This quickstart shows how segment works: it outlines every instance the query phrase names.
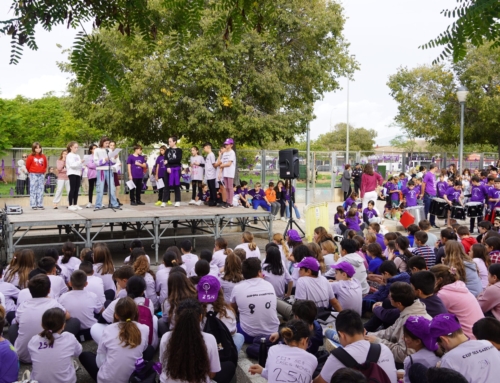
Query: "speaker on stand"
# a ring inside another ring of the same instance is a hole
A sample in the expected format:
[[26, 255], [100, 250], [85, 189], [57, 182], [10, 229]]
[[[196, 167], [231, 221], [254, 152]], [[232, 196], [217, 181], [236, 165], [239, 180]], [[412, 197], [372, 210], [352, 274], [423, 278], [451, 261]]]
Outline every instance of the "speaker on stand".
[[[297, 149], [285, 149], [279, 151], [279, 175], [281, 179], [287, 179], [291, 181], [299, 177], [299, 158]], [[288, 188], [286, 192], [289, 197], [289, 204], [288, 208], [290, 213], [286, 228], [285, 227], [284, 237], [288, 231], [288, 230], [293, 229], [293, 224], [302, 234], [302, 238], [306, 234], [294, 219], [293, 216], [295, 197], [295, 192], [292, 187], [290, 181]]]

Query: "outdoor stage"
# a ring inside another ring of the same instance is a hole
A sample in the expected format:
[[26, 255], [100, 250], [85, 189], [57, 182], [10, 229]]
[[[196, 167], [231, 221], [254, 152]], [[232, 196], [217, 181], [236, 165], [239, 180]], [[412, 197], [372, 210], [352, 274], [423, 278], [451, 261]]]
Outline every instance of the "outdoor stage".
[[[121, 242], [130, 240], [130, 234], [125, 240], [125, 233], [134, 233], [133, 238], [152, 241], [152, 247], [155, 252], [155, 262], [158, 263], [160, 242], [167, 240], [190, 239], [195, 247], [196, 238], [205, 237], [217, 238], [241, 233], [229, 229], [234, 227], [254, 233], [266, 233], [271, 242], [273, 221], [271, 214], [261, 209], [257, 210], [241, 208], [232, 208], [224, 209], [217, 207], [183, 205], [177, 208], [171, 206], [163, 208], [149, 204], [141, 206], [124, 205], [121, 210], [114, 212], [110, 209], [96, 211], [84, 208], [78, 211], [70, 211], [66, 208], [38, 210], [25, 209], [22, 215], [3, 215], [3, 239], [9, 261], [15, 251], [24, 248], [60, 246], [66, 231], [72, 233], [72, 242], [81, 247], [91, 247], [94, 242]], [[256, 225], [253, 221], [255, 216], [258, 220]]]

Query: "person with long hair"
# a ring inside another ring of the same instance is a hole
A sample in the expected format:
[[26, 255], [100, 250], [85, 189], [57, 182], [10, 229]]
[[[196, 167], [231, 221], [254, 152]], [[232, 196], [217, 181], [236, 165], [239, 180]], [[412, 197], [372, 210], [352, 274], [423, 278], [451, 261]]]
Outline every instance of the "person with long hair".
[[[298, 319], [291, 319], [281, 330], [281, 336], [285, 344], [279, 344], [274, 346], [269, 349], [268, 356], [265, 367], [255, 364], [250, 366], [249, 371], [251, 375], [259, 374], [270, 382], [279, 382], [285, 376], [294, 376], [299, 381], [303, 383], [311, 383], [313, 379], [313, 375], [318, 364], [316, 357], [306, 351], [312, 334], [308, 324], [302, 320]], [[284, 364], [279, 361], [284, 359], [290, 362]]]
[[77, 141], [72, 141], [68, 144], [67, 149], [68, 153], [66, 157], [66, 163], [67, 173], [69, 180], [70, 187], [68, 196], [69, 202], [69, 210], [83, 210], [78, 204], [78, 197], [81, 181], [81, 177], [83, 166], [84, 161], [77, 152], [79, 147]]
[[285, 202], [286, 210], [286, 219], [289, 219], [291, 215], [290, 205], [293, 205], [293, 208], [295, 212], [296, 217], [300, 222], [305, 223], [305, 221], [301, 218], [299, 210], [295, 203], [295, 188], [292, 184], [292, 182], [290, 179], [286, 179], [284, 185]]
[[332, 265], [336, 263], [339, 259], [340, 258], [337, 252], [337, 248], [334, 242], [332, 241], [325, 241], [321, 243], [321, 249], [325, 265], [328, 268]]
[[320, 272], [324, 274], [327, 270], [325, 262], [321, 248], [318, 243], [314, 242], [308, 242], [306, 246], [308, 247], [311, 253], [312, 258], [313, 257], [319, 262], [320, 266]]
[[88, 147], [87, 156], [84, 157], [85, 161], [84, 165], [87, 171], [88, 185], [88, 199], [89, 201], [85, 208], [91, 208], [92, 206], [94, 189], [96, 185], [97, 176], [96, 165], [94, 161], [94, 151], [97, 146], [98, 145], [92, 144]]
[[161, 207], [172, 204], [170, 200], [170, 192], [172, 188], [174, 189], [175, 201], [175, 207], [179, 207], [181, 198], [180, 195], [180, 184], [182, 156], [182, 149], [177, 147], [177, 136], [170, 136], [168, 139], [168, 149], [167, 149], [164, 157], [165, 171], [165, 176], [164, 180], [165, 188], [164, 188]]
[[[173, 330], [166, 333], [162, 338], [160, 344], [160, 359], [162, 366], [162, 371], [159, 381], [163, 383], [176, 381], [188, 383], [205, 383], [216, 378], [217, 383], [228, 383], [234, 375], [236, 366], [231, 362], [220, 362], [219, 357], [218, 346], [214, 336], [201, 331], [200, 326], [203, 316], [203, 307], [195, 298], [183, 300], [175, 312], [178, 319], [178, 324]], [[215, 378], [218, 372], [220, 377]]]
[[282, 221], [286, 221], [286, 215], [285, 211], [286, 209], [286, 191], [284, 186], [284, 182], [281, 180], [279, 180], [276, 185], [275, 189], [277, 202], [280, 204], [280, 218]]
[[113, 278], [113, 274], [115, 270], [111, 255], [109, 249], [105, 243], [96, 243], [93, 248], [94, 258], [94, 263], [93, 267], [95, 276], [100, 277], [103, 281], [106, 299], [113, 299], [116, 291], [116, 287]]
[[289, 249], [287, 244], [284, 239], [283, 235], [280, 233], [275, 233], [273, 236], [273, 242], [277, 244], [279, 249], [280, 249], [281, 256], [283, 263], [284, 266], [288, 268], [289, 263], [288, 258], [290, 254], [290, 249]]
[[34, 252], [29, 249], [24, 249], [16, 253], [15, 253], [9, 265], [5, 270], [3, 280], [10, 283], [18, 288], [23, 289], [27, 287], [29, 280], [29, 273], [34, 270], [36, 265], [35, 260]]
[[44, 312], [41, 323], [43, 331], [31, 339], [28, 344], [28, 349], [31, 359], [33, 365], [31, 379], [41, 382], [77, 382], [76, 373], [73, 363], [73, 359], [79, 356], [82, 351], [82, 346], [77, 340], [73, 334], [63, 331], [65, 327], [65, 313], [62, 309], [55, 307]]
[[46, 156], [42, 152], [42, 147], [39, 142], [34, 142], [32, 145], [32, 152], [27, 159], [26, 166], [30, 179], [30, 207], [34, 210], [44, 210], [43, 203], [44, 183], [44, 175], [47, 169], [48, 163]]
[[100, 383], [105, 383], [128, 382], [131, 374], [134, 370], [136, 361], [141, 357], [150, 362], [154, 355], [154, 348], [148, 345], [149, 328], [145, 325], [138, 323], [138, 309], [136, 304], [131, 297], [126, 297], [118, 300], [115, 306], [113, 318], [114, 322], [106, 327], [103, 332], [97, 350], [97, 355], [91, 352], [82, 352], [79, 358], [80, 362], [94, 380]]
[[479, 294], [477, 298], [480, 306], [482, 310], [485, 315], [492, 315], [498, 320], [500, 320], [500, 296], [499, 292], [500, 286], [500, 264], [493, 264], [489, 266], [488, 275], [488, 279], [489, 283], [485, 290]]
[[[164, 179], [166, 169], [165, 164], [165, 155], [167, 148], [164, 144], [159, 149], [160, 153], [156, 160], [154, 170], [155, 168], [155, 174], [154, 174], [156, 182], [160, 179]], [[164, 187], [160, 188], [158, 188], [158, 200], [155, 204], [156, 206], [160, 206], [162, 202]]]
[[232, 253], [226, 257], [224, 265], [224, 275], [220, 279], [221, 286], [223, 290], [225, 302], [230, 302], [230, 298], [232, 293], [233, 288], [244, 279], [242, 273], [242, 263], [240, 258], [236, 254]]
[[313, 240], [317, 244], [321, 245], [322, 242], [329, 241], [334, 241], [333, 236], [327, 232], [327, 231], [323, 226], [319, 226], [314, 229]]
[[68, 271], [70, 275], [79, 268], [81, 261], [76, 255], [76, 247], [72, 242], [68, 241], [68, 242], [64, 243], [62, 249], [62, 255], [58, 257], [57, 264], [60, 265], [64, 265]]
[[158, 269], [156, 276], [156, 291], [159, 295], [159, 304], [162, 305], [168, 296], [168, 283], [169, 275], [173, 267], [179, 266], [176, 254], [171, 251], [166, 251], [163, 256], [163, 267]]
[[484, 317], [480, 306], [477, 300], [474, 296], [467, 288], [464, 282], [459, 279], [456, 268], [442, 264], [432, 266], [430, 270], [434, 275], [436, 279], [435, 291], [436, 295], [440, 298], [448, 312], [456, 315], [459, 320], [465, 334], [472, 339], [475, 339], [472, 331], [472, 327], [475, 322]]
[[486, 247], [482, 244], [473, 244], [470, 250], [469, 256], [476, 265], [478, 269], [478, 273], [482, 283], [483, 291], [487, 287], [489, 283], [488, 278], [488, 269], [491, 263], [488, 252], [487, 253]]
[[97, 177], [97, 192], [95, 210], [101, 210], [103, 206], [104, 184], [109, 181], [108, 188], [108, 194], [112, 209], [121, 209], [121, 208], [116, 198], [116, 188], [114, 182], [109, 182], [112, 177], [112, 170], [110, 171], [110, 167], [116, 164], [118, 156], [111, 158], [109, 157], [110, 151], [109, 147], [110, 141], [109, 137], [103, 136], [100, 140], [98, 148], [94, 149], [93, 159], [96, 165]]
[[212, 258], [212, 264], [214, 264], [222, 271], [224, 267], [226, 258], [230, 254], [232, 254], [232, 250], [228, 246], [227, 240], [219, 236], [215, 241], [213, 253]]
[[[176, 266], [180, 266], [186, 269], [186, 267], [182, 259], [182, 254], [180, 250], [177, 246], [171, 246], [167, 248], [167, 251], [172, 252], [176, 255], [177, 261], [177, 262]], [[161, 266], [160, 267], [161, 269]]]
[[344, 171], [341, 177], [341, 189], [344, 195], [344, 201], [346, 201], [348, 197], [351, 193], [352, 188], [351, 187], [351, 181], [352, 177], [351, 172], [351, 165], [346, 163]]
[[461, 243], [451, 240], [446, 242], [445, 247], [445, 258], [443, 258], [443, 264], [455, 269], [458, 279], [465, 283], [470, 292], [476, 297], [483, 290], [481, 281], [478, 274], [477, 266], [465, 252]]
[[[196, 289], [185, 274], [178, 272], [169, 273], [168, 284], [168, 297], [162, 304], [163, 322], [168, 322], [171, 330], [177, 323], [177, 319], [174, 315], [176, 309], [183, 300], [193, 298], [191, 299], [196, 299], [197, 295]], [[159, 325], [160, 329], [160, 334], [164, 333], [164, 327]]]
[[[283, 298], [287, 298], [291, 295], [293, 286], [293, 281], [288, 271], [284, 266], [281, 260], [279, 249], [277, 246], [269, 246], [266, 250], [266, 257], [262, 265], [262, 269], [264, 272], [264, 280], [268, 281], [274, 288], [277, 298], [281, 299]], [[287, 286], [287, 289], [285, 293], [285, 286]]]
[[383, 179], [379, 173], [374, 172], [373, 166], [370, 162], [364, 166], [363, 173], [361, 179], [360, 196], [362, 199], [362, 210], [366, 209], [370, 200], [377, 200], [377, 191], [376, 193], [377, 186], [382, 186]]
[[202, 184], [204, 173], [205, 160], [200, 154], [198, 146], [193, 146], [191, 149], [190, 163], [192, 174], [191, 173], [192, 179], [191, 183], [192, 189], [192, 198], [189, 204], [194, 205], [196, 201], [195, 200], [197, 195], [197, 191], [201, 193], [202, 191]]
[[407, 262], [413, 255], [409, 250], [409, 241], [407, 237], [400, 236], [395, 239], [396, 252], [391, 255], [393, 256], [388, 259], [393, 260], [400, 272], [407, 272]]
[[380, 265], [386, 260], [384, 256], [382, 254], [382, 249], [379, 243], [372, 243], [367, 246], [366, 251], [367, 255], [372, 259], [369, 263], [369, 267], [368, 272], [371, 273], [376, 274], [380, 274], [379, 269]]
[[144, 278], [146, 284], [145, 297], [151, 300], [156, 310], [160, 307], [157, 293], [156, 292], [155, 277], [155, 273], [150, 269], [150, 265], [146, 257], [143, 255], [137, 258], [134, 263], [133, 266], [135, 274], [143, 278]]
[[241, 248], [245, 250], [247, 259], [253, 257], [261, 258], [260, 257], [260, 251], [257, 245], [254, 241], [254, 237], [252, 233], [248, 231], [244, 231], [242, 234], [242, 243], [236, 246], [235, 249], [237, 249]]
[[68, 152], [68, 149], [62, 151], [56, 163], [57, 173], [57, 186], [55, 194], [53, 201], [53, 205], [54, 209], [57, 209], [63, 193], [64, 188], [69, 197], [70, 186], [69, 182], [69, 178], [67, 174], [66, 160]]

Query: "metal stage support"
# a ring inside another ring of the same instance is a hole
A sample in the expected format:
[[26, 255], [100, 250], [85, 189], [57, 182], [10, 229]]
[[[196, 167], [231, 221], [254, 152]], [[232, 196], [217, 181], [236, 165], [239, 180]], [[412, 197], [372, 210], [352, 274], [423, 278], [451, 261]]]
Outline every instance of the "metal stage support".
[[[171, 240], [190, 239], [195, 247], [197, 238], [206, 237], [215, 239], [221, 236], [240, 235], [241, 231], [232, 231], [231, 226], [257, 234], [266, 233], [270, 241], [272, 240], [273, 216], [264, 210], [250, 210], [242, 208], [223, 209], [204, 207], [183, 206], [179, 208], [161, 208], [146, 206], [134, 208], [126, 207], [110, 215], [104, 210], [94, 212], [88, 209], [77, 211], [70, 211], [65, 209], [38, 211], [27, 211], [20, 215], [7, 215], [2, 217], [3, 229], [2, 239], [6, 248], [7, 261], [11, 259], [15, 251], [20, 249], [47, 246], [60, 246], [63, 241], [61, 231], [64, 227], [67, 233], [73, 233], [72, 241], [76, 246], [92, 247], [93, 242], [121, 242], [133, 238], [128, 233], [135, 232], [133, 237], [151, 241], [155, 254], [155, 262], [158, 263], [160, 245], [162, 241]], [[116, 229], [121, 227], [122, 236]], [[54, 236], [58, 241], [54, 242]]]

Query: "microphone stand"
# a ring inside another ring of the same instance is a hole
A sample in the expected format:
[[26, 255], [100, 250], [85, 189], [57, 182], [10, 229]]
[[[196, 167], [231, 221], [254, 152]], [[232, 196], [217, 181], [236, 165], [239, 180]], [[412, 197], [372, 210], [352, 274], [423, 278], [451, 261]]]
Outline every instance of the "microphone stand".
[[294, 219], [293, 217], [294, 205], [294, 194], [291, 179], [290, 180], [289, 185], [287, 189], [287, 192], [290, 197], [289, 205], [290, 215], [290, 216], [285, 229], [285, 236], [289, 229], [293, 229], [293, 225], [295, 224], [296, 228], [301, 232], [304, 237], [305, 233], [299, 225]]
[[116, 213], [116, 209], [112, 206], [111, 201], [111, 175], [112, 173], [111, 162], [109, 154], [109, 150], [110, 149], [106, 148], [106, 152], [108, 160], [108, 205], [107, 207]]

